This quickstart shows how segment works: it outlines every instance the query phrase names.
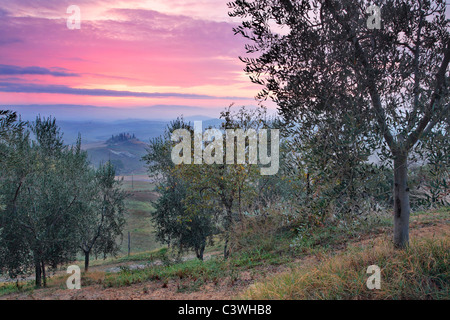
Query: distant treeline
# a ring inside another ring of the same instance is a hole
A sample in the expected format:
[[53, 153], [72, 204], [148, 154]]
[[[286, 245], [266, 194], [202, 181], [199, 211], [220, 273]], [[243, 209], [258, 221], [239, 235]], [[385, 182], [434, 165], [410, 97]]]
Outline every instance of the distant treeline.
[[111, 144], [118, 143], [131, 140], [138, 140], [135, 135], [136, 134], [125, 133], [121, 133], [117, 135], [112, 135], [112, 137], [106, 141], [108, 142], [106, 143]]

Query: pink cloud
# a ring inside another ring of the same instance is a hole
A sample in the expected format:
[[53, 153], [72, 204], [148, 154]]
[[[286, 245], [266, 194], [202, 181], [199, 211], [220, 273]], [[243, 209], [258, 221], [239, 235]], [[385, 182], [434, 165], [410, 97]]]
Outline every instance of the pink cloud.
[[[0, 60], [2, 64], [21, 68], [36, 67], [52, 70], [63, 68], [66, 72], [79, 75], [78, 77], [54, 77], [46, 75], [22, 74], [19, 82], [23, 84], [57, 85], [83, 89], [114, 90], [140, 92], [144, 90], [152, 92], [179, 92], [183, 94], [226, 96], [253, 97], [257, 92], [243, 76], [242, 64], [237, 57], [244, 54], [242, 38], [233, 35], [231, 22], [204, 20], [183, 15], [162, 13], [155, 10], [124, 8], [121, 1], [101, 1], [94, 4], [104, 3], [104, 17], [83, 21], [81, 30], [69, 30], [66, 26], [65, 10], [59, 19], [56, 12], [66, 7], [67, 1], [21, 1], [19, 5], [7, 0], [0, 5], [0, 10], [8, 11], [0, 21]], [[67, 101], [67, 95], [39, 93], [20, 93], [21, 103], [26, 100], [34, 103]], [[70, 96], [72, 103], [97, 103], [105, 105], [112, 100], [94, 97], [88, 102], [85, 97]], [[136, 105], [150, 103], [141, 99], [121, 99], [123, 106], [129, 105], [130, 101]], [[10, 97], [15, 93], [2, 93], [0, 96], [10, 103], [18, 99]], [[89, 5], [94, 10], [92, 2], [80, 1]], [[170, 5], [179, 5], [178, 1], [172, 1]], [[120, 4], [117, 9], [113, 4]], [[2, 75], [0, 81], [5, 81]]]

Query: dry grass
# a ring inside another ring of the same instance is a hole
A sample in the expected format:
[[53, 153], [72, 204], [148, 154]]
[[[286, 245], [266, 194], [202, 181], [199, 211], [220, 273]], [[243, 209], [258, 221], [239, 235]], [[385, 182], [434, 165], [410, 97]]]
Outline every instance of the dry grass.
[[[362, 248], [354, 247], [333, 257], [328, 257], [316, 266], [302, 267], [283, 273], [251, 286], [239, 297], [245, 299], [271, 299], [282, 300], [291, 299], [295, 300], [304, 299], [318, 300], [327, 299], [450, 299], [450, 277], [448, 269], [450, 254], [450, 239], [449, 239], [448, 224], [445, 231], [438, 236], [428, 234], [419, 239], [412, 241], [410, 247], [405, 250], [397, 250], [393, 248], [389, 240], [378, 240], [369, 245]], [[378, 265], [381, 269], [381, 290], [369, 290], [365, 284], [369, 276], [366, 272], [369, 265]]]

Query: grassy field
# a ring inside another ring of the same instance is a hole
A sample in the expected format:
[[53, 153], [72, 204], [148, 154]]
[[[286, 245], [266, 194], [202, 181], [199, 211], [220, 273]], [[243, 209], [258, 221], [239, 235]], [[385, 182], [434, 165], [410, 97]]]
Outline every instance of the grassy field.
[[121, 246], [121, 255], [124, 255], [128, 253], [128, 232], [130, 232], [131, 244], [131, 253], [137, 253], [155, 250], [162, 247], [155, 239], [153, 226], [151, 222], [151, 213], [153, 209], [151, 202], [157, 198], [157, 194], [154, 191], [155, 185], [143, 177], [138, 175], [133, 177], [133, 181], [129, 176], [124, 177], [123, 186], [124, 190], [128, 191], [130, 195], [126, 202], [127, 215], [126, 216], [126, 225], [123, 232], [124, 237]]

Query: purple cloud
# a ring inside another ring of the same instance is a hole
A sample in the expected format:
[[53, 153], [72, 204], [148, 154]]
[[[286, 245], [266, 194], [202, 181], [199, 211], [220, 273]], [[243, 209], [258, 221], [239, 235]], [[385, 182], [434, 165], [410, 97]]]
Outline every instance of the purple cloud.
[[80, 75], [74, 73], [70, 73], [63, 71], [65, 69], [58, 68], [54, 68], [61, 71], [53, 71], [49, 69], [35, 66], [27, 67], [22, 67], [10, 65], [6, 65], [0, 64], [0, 75], [49, 75], [57, 77], [76, 77]]
[[27, 84], [22, 84], [7, 82], [0, 82], [0, 92], [35, 93], [65, 94], [78, 95], [96, 96], [119, 97], [130, 97], [153, 98], [165, 98], [169, 97], [178, 98], [190, 99], [213, 100], [217, 99], [232, 100], [244, 100], [249, 99], [244, 97], [233, 97], [192, 94], [177, 93], [141, 92], [123, 91], [100, 89], [85, 89], [73, 88], [62, 85], [49, 85]]

